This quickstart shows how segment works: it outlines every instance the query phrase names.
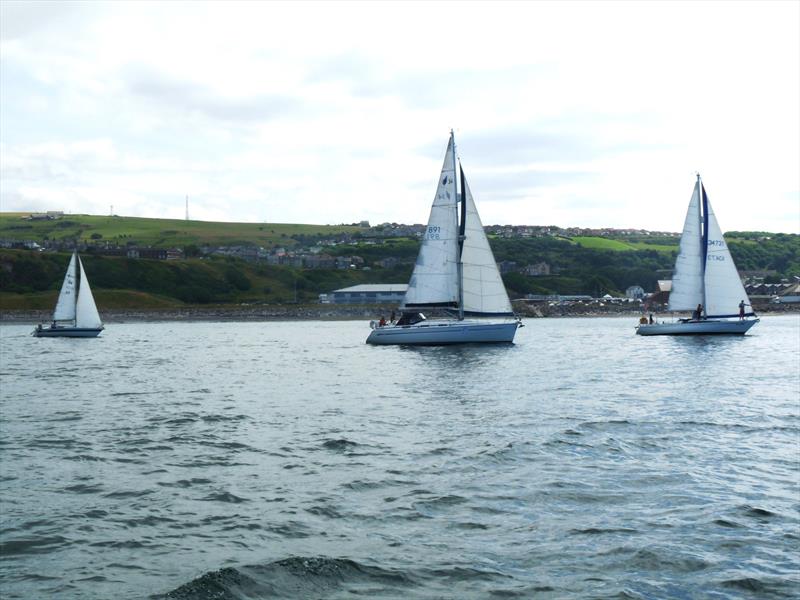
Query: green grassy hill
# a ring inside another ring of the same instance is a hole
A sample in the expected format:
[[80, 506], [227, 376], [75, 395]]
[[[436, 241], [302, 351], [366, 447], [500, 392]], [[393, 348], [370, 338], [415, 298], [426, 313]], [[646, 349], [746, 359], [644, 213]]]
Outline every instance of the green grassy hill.
[[572, 237], [573, 242], [585, 248], [619, 251], [630, 251], [635, 249], [632, 245], [618, 240], [600, 237], [595, 237], [581, 236], [581, 237]]
[[7, 213], [0, 213], [0, 239], [23, 240], [104, 240], [124, 246], [128, 243], [144, 246], [163, 247], [183, 247], [189, 245], [254, 245], [269, 248], [277, 246], [290, 246], [296, 243], [291, 236], [316, 236], [320, 237], [361, 231], [360, 227], [270, 223], [231, 223], [111, 216], [65, 215], [61, 218], [49, 220], [31, 220], [25, 219], [30, 213]]

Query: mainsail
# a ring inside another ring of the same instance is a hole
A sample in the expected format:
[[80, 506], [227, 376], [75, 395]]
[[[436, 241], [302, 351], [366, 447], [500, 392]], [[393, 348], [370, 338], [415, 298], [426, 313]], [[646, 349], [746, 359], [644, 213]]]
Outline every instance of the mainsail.
[[455, 172], [455, 147], [452, 133], [451, 135], [438, 183], [436, 193], [418, 257], [409, 284], [403, 304], [404, 308], [439, 306], [444, 307], [456, 307], [458, 299], [458, 251], [457, 196]]
[[53, 317], [53, 321], [71, 321], [75, 320], [76, 314], [76, 267], [77, 253], [73, 253], [66, 272], [54, 312]]
[[76, 327], [83, 328], [99, 328], [103, 326], [95, 303], [87, 277], [86, 277], [82, 263], [78, 257], [78, 261], [80, 272], [80, 282], [76, 306]]
[[474, 201], [462, 169], [461, 173], [462, 191], [464, 198], [463, 208], [465, 215], [464, 240], [461, 252], [463, 300], [463, 313], [468, 314], [488, 316], [513, 316], [512, 307], [475, 205]]

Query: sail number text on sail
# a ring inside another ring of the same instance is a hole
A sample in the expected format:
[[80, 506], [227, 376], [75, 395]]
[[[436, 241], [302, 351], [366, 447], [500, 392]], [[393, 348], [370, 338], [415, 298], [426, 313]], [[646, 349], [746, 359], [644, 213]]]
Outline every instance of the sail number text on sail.
[[[707, 243], [707, 247], [715, 247], [719, 249], [722, 249], [726, 247], [724, 240], [713, 240], [709, 239]], [[707, 256], [707, 261], [717, 261], [724, 262], [726, 259], [724, 255], [717, 254], [713, 254], [709, 253]]]

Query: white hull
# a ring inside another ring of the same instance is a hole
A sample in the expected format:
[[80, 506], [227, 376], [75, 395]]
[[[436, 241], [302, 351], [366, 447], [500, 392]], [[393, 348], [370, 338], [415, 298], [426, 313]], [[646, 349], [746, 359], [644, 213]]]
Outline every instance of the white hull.
[[758, 319], [732, 321], [718, 320], [708, 320], [639, 325], [636, 329], [636, 333], [640, 335], [701, 335], [734, 334], [743, 335], [760, 320]]
[[480, 343], [512, 343], [519, 323], [517, 321], [495, 322], [465, 321], [437, 321], [433, 320], [411, 325], [400, 326], [390, 325], [374, 329], [366, 340], [366, 344], [381, 345], [438, 345]]
[[45, 328], [37, 328], [31, 333], [35, 337], [73, 337], [86, 338], [97, 337], [104, 328], [103, 327], [97, 328], [62, 327], [54, 328], [50, 327]]

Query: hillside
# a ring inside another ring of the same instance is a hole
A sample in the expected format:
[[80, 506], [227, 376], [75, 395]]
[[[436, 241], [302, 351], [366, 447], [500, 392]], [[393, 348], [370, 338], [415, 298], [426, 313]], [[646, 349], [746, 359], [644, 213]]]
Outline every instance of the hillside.
[[[407, 283], [420, 244], [415, 236], [386, 237], [382, 227], [228, 223], [70, 215], [50, 220], [25, 220], [18, 214], [1, 213], [0, 218], [0, 241], [29, 241], [59, 249], [44, 252], [19, 249], [0, 250], [0, 309], [35, 309], [53, 306], [69, 257], [68, 248], [78, 242], [99, 304], [108, 308], [164, 308], [211, 304], [274, 304], [317, 301], [318, 294], [361, 283]], [[505, 283], [512, 298], [530, 294], [623, 295], [628, 286], [639, 285], [649, 292], [655, 289], [657, 280], [669, 278], [678, 248], [676, 236], [625, 233], [598, 235], [489, 235], [496, 260], [503, 265]], [[800, 275], [800, 236], [759, 232], [730, 232], [725, 235], [739, 270], [759, 272], [767, 283]], [[287, 264], [272, 264], [263, 258], [248, 261], [212, 253], [220, 246], [239, 246], [288, 249]], [[124, 249], [137, 246], [174, 247], [184, 249], [184, 259], [167, 261], [128, 258]], [[310, 267], [299, 256], [343, 257], [346, 266], [357, 257], [359, 268]], [[531, 266], [542, 266], [542, 272], [531, 272]]]
[[44, 241], [51, 240], [101, 241], [123, 245], [134, 245], [158, 247], [174, 247], [214, 245], [255, 245], [267, 248], [296, 244], [292, 236], [319, 237], [358, 232], [361, 228], [354, 226], [336, 226], [274, 223], [235, 223], [111, 216], [69, 215], [54, 219], [25, 220], [29, 213], [0, 213], [0, 239]]
[[[83, 254], [82, 259], [98, 305], [108, 308], [168, 308], [186, 305], [221, 304], [276, 304], [318, 301], [318, 294], [341, 287], [363, 283], [379, 283], [388, 278], [393, 281], [407, 279], [408, 273], [404, 270], [302, 270], [288, 267], [248, 263], [239, 259], [224, 257], [199, 258], [177, 261], [144, 260]], [[46, 253], [23, 250], [0, 250], [0, 310], [19, 310], [53, 307], [69, 260], [69, 253]]]

